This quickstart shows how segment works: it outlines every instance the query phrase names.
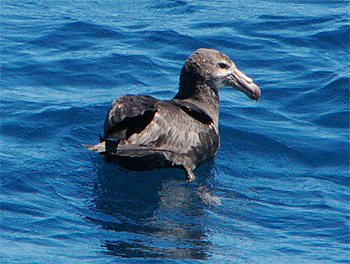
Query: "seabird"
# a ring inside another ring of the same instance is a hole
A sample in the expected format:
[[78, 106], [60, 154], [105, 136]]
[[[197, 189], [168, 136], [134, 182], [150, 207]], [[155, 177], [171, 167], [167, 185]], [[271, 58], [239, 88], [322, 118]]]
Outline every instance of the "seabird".
[[240, 71], [228, 56], [214, 49], [199, 48], [186, 61], [181, 71], [179, 87], [179, 91], [172, 100], [159, 100], [147, 95], [124, 95], [114, 101], [108, 113], [104, 123], [104, 134], [97, 145], [86, 145], [89, 149], [104, 155], [106, 162], [114, 162], [127, 169], [138, 171], [142, 171], [168, 167], [176, 167], [185, 169], [187, 181], [193, 181], [195, 177], [193, 170], [200, 164], [214, 158], [219, 148], [219, 99], [218, 88], [225, 86], [231, 86], [246, 94], [251, 99], [258, 100], [261, 94], [260, 88], [254, 83], [252, 79]]

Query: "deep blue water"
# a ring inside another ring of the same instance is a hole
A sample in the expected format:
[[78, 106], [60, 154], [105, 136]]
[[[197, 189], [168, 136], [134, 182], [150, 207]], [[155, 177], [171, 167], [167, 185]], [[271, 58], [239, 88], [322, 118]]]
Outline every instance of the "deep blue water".
[[[0, 257], [2, 263], [348, 263], [350, 255], [349, 240], [349, 25], [349, 1], [324, 0], [238, 1], [102, 1], [3, 1], [1, 5], [1, 220]], [[98, 142], [107, 110], [114, 99], [125, 93], [145, 93], [161, 99], [169, 99], [176, 94], [180, 70], [186, 58], [198, 47], [216, 48], [230, 56], [242, 71], [253, 77], [262, 90], [262, 98], [256, 103], [242, 94], [227, 87], [220, 90], [221, 107], [220, 118], [221, 147], [215, 160], [196, 169], [196, 183], [186, 183], [182, 171], [169, 169], [147, 172], [129, 172], [113, 165], [106, 165], [101, 157], [87, 151], [81, 144]], [[208, 205], [199, 198], [198, 191], [200, 185], [221, 199], [221, 205]]]

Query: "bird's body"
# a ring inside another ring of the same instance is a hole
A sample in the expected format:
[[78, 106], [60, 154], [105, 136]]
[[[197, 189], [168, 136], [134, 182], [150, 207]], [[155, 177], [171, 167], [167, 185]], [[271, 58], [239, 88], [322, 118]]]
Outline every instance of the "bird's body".
[[88, 148], [104, 155], [106, 160], [115, 162], [125, 168], [132, 170], [148, 170], [167, 167], [177, 167], [185, 169], [188, 181], [194, 179], [193, 169], [199, 164], [214, 158], [219, 148], [219, 133], [218, 129], [219, 109], [218, 87], [225, 85], [231, 85], [244, 92], [253, 99], [257, 100], [260, 95], [260, 88], [253, 83], [251, 79], [239, 71], [228, 57], [219, 51], [208, 49], [199, 49], [188, 58], [181, 72], [179, 93], [171, 100], [158, 100], [148, 95], [124, 95], [114, 101], [106, 117], [104, 127], [104, 135], [99, 143]]

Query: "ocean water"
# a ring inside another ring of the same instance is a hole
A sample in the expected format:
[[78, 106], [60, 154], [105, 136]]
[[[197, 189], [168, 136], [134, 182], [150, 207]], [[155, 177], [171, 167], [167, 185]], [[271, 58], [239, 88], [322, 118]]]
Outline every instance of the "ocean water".
[[[0, 9], [1, 17], [1, 214], [0, 263], [349, 263], [350, 200], [349, 189], [349, 2], [344, 0], [215, 1], [102, 1], [52, 1], [2, 0]], [[98, 142], [106, 113], [114, 99], [125, 93], [148, 94], [161, 99], [170, 99], [177, 92], [179, 73], [186, 58], [198, 47], [216, 48], [230, 56], [242, 71], [250, 75], [261, 88], [262, 96], [258, 102], [252, 101], [243, 94], [228, 88], [220, 89], [220, 122], [221, 148], [213, 161], [196, 169], [196, 183], [186, 183], [182, 170], [166, 169], [148, 172], [131, 172], [103, 162], [103, 158], [88, 151], [81, 144]], [[206, 204], [200, 197], [201, 188], [222, 200], [220, 205]]]

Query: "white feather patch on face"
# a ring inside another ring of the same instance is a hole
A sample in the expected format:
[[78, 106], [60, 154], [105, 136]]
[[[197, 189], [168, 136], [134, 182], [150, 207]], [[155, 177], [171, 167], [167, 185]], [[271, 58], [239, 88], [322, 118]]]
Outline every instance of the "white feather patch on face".
[[230, 68], [228, 69], [217, 69], [217, 71], [215, 73], [214, 79], [215, 83], [217, 86], [219, 88], [225, 85], [225, 81], [228, 77], [232, 75], [232, 69]]

